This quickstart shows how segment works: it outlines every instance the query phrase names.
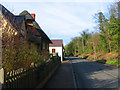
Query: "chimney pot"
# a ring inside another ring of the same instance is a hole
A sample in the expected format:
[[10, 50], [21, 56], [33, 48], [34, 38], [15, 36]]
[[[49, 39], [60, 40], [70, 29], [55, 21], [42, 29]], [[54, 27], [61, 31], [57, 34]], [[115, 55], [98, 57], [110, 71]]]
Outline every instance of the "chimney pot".
[[33, 18], [34, 20], [35, 18], [35, 13], [31, 13], [31, 15]]

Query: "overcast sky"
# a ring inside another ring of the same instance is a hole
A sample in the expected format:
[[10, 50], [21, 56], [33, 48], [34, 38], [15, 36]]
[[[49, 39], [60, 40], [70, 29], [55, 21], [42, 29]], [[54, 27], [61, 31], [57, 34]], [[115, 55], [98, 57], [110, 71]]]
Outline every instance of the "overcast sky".
[[63, 39], [63, 44], [65, 45], [69, 43], [74, 37], [80, 36], [80, 32], [81, 32], [86, 29], [88, 29], [91, 31], [97, 31], [93, 28], [96, 26], [95, 19], [93, 19], [94, 14], [100, 11], [101, 11], [107, 15], [108, 8], [111, 3], [113, 3], [114, 0], [18, 0], [20, 1], [12, 0], [2, 0], [1, 4], [3, 5], [14, 14], [17, 15], [23, 11], [23, 10], [27, 10], [30, 13], [35, 13], [36, 15], [36, 20], [39, 24], [40, 26], [43, 30], [49, 37], [51, 39]]

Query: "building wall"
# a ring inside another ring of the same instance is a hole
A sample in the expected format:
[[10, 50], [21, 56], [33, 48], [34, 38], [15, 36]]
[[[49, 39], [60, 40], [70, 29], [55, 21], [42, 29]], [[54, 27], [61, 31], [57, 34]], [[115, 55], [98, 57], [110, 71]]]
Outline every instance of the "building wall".
[[49, 52], [52, 53], [52, 49], [54, 48], [55, 49], [55, 53], [58, 53], [58, 57], [59, 55], [61, 57], [61, 61], [63, 61], [63, 50], [62, 46], [60, 47], [49, 47]]
[[[1, 18], [2, 15], [0, 11], [0, 70], [2, 67], [2, 20], [1, 22], [2, 16]], [[0, 7], [0, 9], [1, 9], [1, 8]]]
[[42, 50], [50, 51], [49, 50], [49, 44], [47, 40], [41, 39], [43, 40], [42, 43]]
[[37, 44], [33, 43], [31, 43], [31, 48], [29, 49], [38, 50], [38, 48]]
[[23, 42], [24, 44], [23, 40], [23, 37], [20, 36], [20, 30], [16, 30], [13, 26], [9, 21], [9, 20], [4, 17], [4, 15], [1, 15], [2, 29], [2, 37], [3, 43], [2, 41], [3, 46], [2, 44], [3, 48], [6, 46], [7, 46], [11, 49], [16, 48], [14, 47], [19, 48], [21, 45], [22, 47]]
[[18, 34], [17, 30], [12, 27], [13, 26], [9, 24], [11, 23], [7, 23], [9, 22], [2, 16], [1, 15], [2, 25], [2, 31], [3, 35], [5, 32], [7, 34], [6, 37], [12, 37], [13, 35], [17, 35]]

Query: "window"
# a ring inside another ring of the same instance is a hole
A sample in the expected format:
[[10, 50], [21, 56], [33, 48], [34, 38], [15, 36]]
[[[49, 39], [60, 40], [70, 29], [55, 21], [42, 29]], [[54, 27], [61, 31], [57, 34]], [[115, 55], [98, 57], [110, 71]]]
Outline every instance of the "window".
[[55, 53], [55, 48], [53, 48], [52, 51], [52, 53]]

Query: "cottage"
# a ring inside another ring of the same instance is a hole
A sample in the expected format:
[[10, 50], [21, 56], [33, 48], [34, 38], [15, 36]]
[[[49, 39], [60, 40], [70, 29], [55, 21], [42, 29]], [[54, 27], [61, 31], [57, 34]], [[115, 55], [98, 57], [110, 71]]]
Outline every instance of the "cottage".
[[[25, 16], [25, 22], [26, 20], [25, 24], [26, 22], [27, 34], [29, 32], [33, 34], [34, 38], [37, 38], [34, 40], [33, 38], [29, 38], [30, 41], [32, 42], [36, 40], [38, 49], [41, 51], [43, 50], [44, 51], [49, 51], [49, 43], [52, 43], [48, 36], [46, 35], [38, 24], [35, 20], [35, 14], [33, 13], [30, 14], [28, 11], [25, 10], [18, 15], [20, 16]], [[33, 43], [29, 43], [30, 45]], [[30, 36], [29, 34], [28, 36]]]
[[[6, 61], [7, 61], [11, 60], [9, 59], [10, 58], [12, 58], [12, 60], [16, 62], [17, 63], [19, 62], [20, 65], [16, 66], [16, 68], [20, 68], [23, 64], [25, 67], [25, 63], [27, 64], [26, 66], [30, 65], [30, 64], [33, 60], [32, 61], [31, 57], [26, 59], [26, 57], [21, 59], [18, 57], [22, 57], [19, 55], [24, 55], [24, 53], [26, 53], [30, 56], [29, 51], [34, 51], [36, 52], [38, 50], [42, 53], [43, 50], [43, 54], [48, 54], [49, 50], [49, 43], [52, 43], [48, 36], [43, 31], [35, 20], [35, 14], [31, 14], [26, 11], [24, 11], [19, 15], [15, 15], [13, 14], [2, 5], [0, 3], [0, 21], [1, 23], [0, 27], [3, 27], [1, 28], [0, 29], [0, 33], [2, 33], [0, 40], [1, 38], [2, 40], [2, 42], [0, 42], [0, 46], [2, 50], [2, 54], [0, 51], [0, 57], [1, 55], [3, 56], [2, 60], [3, 58], [2, 64], [3, 62], [3, 67], [7, 67]], [[23, 63], [20, 61], [24, 59], [28, 61], [24, 63], [23, 61]], [[16, 56], [11, 57], [8, 56], [8, 54], [9, 52], [9, 55], [14, 55]], [[24, 50], [26, 51], [24, 52], [20, 52]], [[7, 57], [6, 59], [6, 56], [10, 57], [8, 58]], [[12, 61], [11, 64], [12, 65], [13, 65]], [[39, 53], [38, 51], [37, 53]], [[1, 68], [1, 64], [0, 66]]]
[[49, 44], [49, 49], [50, 53], [54, 55], [55, 54], [59, 54], [57, 55], [61, 57], [61, 61], [63, 61], [63, 40], [51, 40], [52, 42], [52, 44]]
[[12, 49], [13, 45], [13, 44], [17, 46], [18, 43], [15, 41], [20, 41], [21, 39], [21, 42], [24, 38], [24, 33], [21, 32], [25, 29], [23, 28], [21, 28], [21, 27], [24, 22], [24, 16], [16, 16], [9, 11], [3, 6], [0, 4], [1, 9], [0, 10], [0, 16], [2, 25], [0, 26], [2, 27], [1, 30], [2, 36], [1, 34], [2, 38], [2, 48], [9, 46], [7, 45], [11, 46]]
[[[22, 45], [24, 42], [24, 36], [25, 38], [24, 32], [21, 32], [25, 29], [23, 28], [22, 27], [22, 26], [24, 22], [24, 16], [17, 16], [13, 14], [2, 5], [0, 3], [0, 25], [1, 23], [0, 28], [1, 26], [0, 30], [1, 36], [0, 47], [1, 47], [0, 52], [2, 48], [2, 53], [0, 53], [2, 57], [0, 61], [1, 61], [0, 63], [2, 63], [2, 67], [1, 65], [0, 68], [5, 67], [7, 67], [8, 64], [12, 66], [12, 64], [11, 63], [7, 63], [12, 60], [14, 61], [18, 60], [16, 59], [17, 55], [15, 56], [15, 52], [16, 53], [20, 52], [17, 50], [20, 49]], [[12, 56], [10, 55], [14, 55], [14, 56]], [[15, 64], [14, 62], [13, 64]]]

